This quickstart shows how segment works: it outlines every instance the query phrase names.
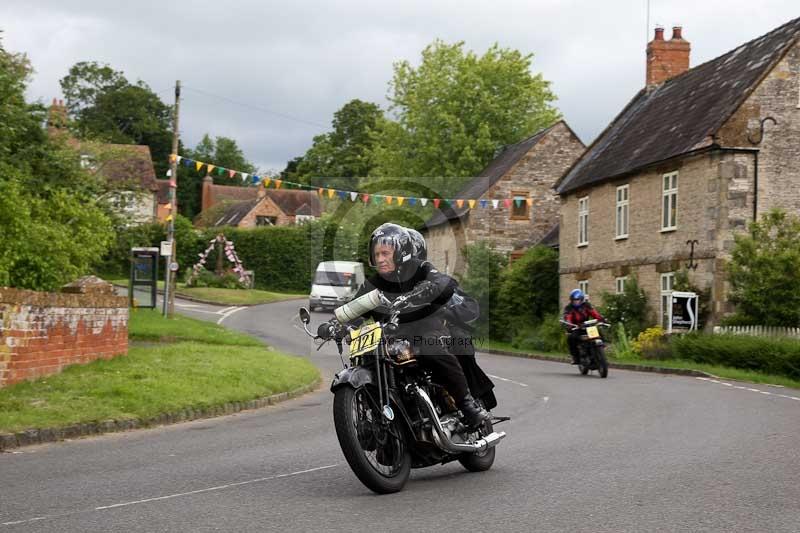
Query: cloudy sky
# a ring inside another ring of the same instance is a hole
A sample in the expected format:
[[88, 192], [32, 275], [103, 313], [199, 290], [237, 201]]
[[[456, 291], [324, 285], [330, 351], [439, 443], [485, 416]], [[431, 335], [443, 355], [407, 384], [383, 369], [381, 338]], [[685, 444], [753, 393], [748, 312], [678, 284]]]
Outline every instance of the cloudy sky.
[[421, 50], [435, 38], [466, 42], [467, 47], [481, 53], [493, 43], [536, 54], [532, 69], [552, 81], [561, 112], [585, 143], [590, 143], [643, 84], [646, 41], [657, 23], [669, 28], [676, 24], [684, 26], [683, 36], [692, 43], [691, 66], [705, 62], [800, 15], [798, 0], [650, 0], [650, 28], [647, 32], [647, 0], [457, 0], [349, 1], [199, 0], [193, 1], [1, 0], [0, 24], [6, 49], [27, 53], [36, 71], [28, 96], [47, 102], [61, 93], [58, 82], [77, 61], [90, 60], [106, 62], [132, 79], [142, 79], [169, 104], [176, 78], [185, 85], [181, 111], [181, 132], [184, 142], [193, 147], [204, 132], [236, 138], [248, 157], [263, 169], [281, 170], [287, 160], [304, 153], [314, 136], [328, 129], [333, 112], [350, 99], [359, 98], [385, 105], [393, 61], [404, 59], [417, 63]]

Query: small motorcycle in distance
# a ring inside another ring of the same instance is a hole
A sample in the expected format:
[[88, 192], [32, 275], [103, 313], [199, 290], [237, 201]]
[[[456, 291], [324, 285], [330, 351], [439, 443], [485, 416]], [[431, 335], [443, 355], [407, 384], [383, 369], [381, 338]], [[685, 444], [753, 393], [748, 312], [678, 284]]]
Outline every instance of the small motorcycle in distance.
[[610, 324], [596, 320], [598, 319], [592, 319], [577, 325], [561, 319], [560, 322], [567, 328], [569, 332], [580, 331], [580, 342], [578, 346], [579, 354], [579, 362], [578, 367], [581, 374], [586, 375], [592, 370], [597, 370], [601, 378], [607, 378], [608, 374], [608, 365], [604, 350], [605, 350], [604, 342], [598, 328], [601, 327], [610, 327]]

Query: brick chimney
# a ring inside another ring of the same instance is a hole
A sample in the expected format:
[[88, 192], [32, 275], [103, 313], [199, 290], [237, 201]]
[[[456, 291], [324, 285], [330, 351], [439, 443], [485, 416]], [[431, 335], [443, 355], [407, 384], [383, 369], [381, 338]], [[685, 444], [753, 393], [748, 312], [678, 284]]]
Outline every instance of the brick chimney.
[[652, 87], [660, 84], [667, 80], [680, 74], [689, 69], [690, 43], [682, 38], [682, 30], [681, 26], [674, 26], [672, 36], [669, 41], [664, 40], [664, 30], [661, 26], [655, 28], [654, 39], [648, 43], [646, 51], [647, 58], [646, 67], [646, 86]]
[[266, 189], [264, 185], [263, 181], [260, 181], [257, 187], [257, 198], [260, 199], [266, 196]]
[[213, 179], [210, 175], [206, 175], [202, 183], [202, 193], [201, 210], [204, 211], [209, 208], [214, 204], [212, 193]]
[[66, 129], [68, 122], [68, 115], [66, 107], [62, 100], [54, 98], [48, 111], [47, 120], [47, 126], [49, 134], [57, 134]]

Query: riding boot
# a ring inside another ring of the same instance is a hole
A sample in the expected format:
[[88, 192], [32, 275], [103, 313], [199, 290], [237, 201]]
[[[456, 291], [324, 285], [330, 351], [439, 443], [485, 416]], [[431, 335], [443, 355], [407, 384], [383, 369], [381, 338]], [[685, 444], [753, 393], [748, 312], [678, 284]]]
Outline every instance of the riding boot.
[[481, 425], [485, 421], [489, 419], [491, 415], [468, 393], [458, 404], [458, 406], [462, 413], [465, 424], [470, 428], [475, 428]]

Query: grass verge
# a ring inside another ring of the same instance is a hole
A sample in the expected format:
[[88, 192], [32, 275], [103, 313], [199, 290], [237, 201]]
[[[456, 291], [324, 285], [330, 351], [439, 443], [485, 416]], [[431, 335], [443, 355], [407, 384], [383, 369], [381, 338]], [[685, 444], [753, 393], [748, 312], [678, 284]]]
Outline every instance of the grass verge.
[[133, 314], [130, 324], [131, 340], [156, 342], [152, 345], [132, 345], [127, 356], [68, 367], [60, 374], [30, 382], [20, 383], [0, 390], [0, 432], [13, 432], [31, 428], [59, 427], [77, 423], [108, 420], [145, 419], [166, 412], [189, 408], [201, 408], [231, 402], [246, 401], [296, 389], [313, 382], [320, 376], [318, 370], [305, 359], [287, 355], [267, 347], [252, 337], [226, 330], [216, 325], [182, 317], [171, 320], [162, 319], [157, 312], [140, 310]]
[[[800, 381], [780, 376], [723, 366], [704, 364], [686, 360], [669, 359], [665, 360], [658, 360], [629, 357], [620, 358], [614, 357], [612, 352], [608, 360], [615, 363], [650, 366], [655, 368], [686, 369], [702, 371], [723, 378], [739, 381], [743, 381], [768, 385], [776, 385], [800, 389]], [[513, 347], [511, 343], [493, 340], [483, 340], [480, 345], [476, 345], [477, 350], [501, 350], [519, 354], [523, 356], [531, 353], [530, 351]], [[567, 361], [570, 357], [568, 353], [536, 351], [536, 355], [561, 358]]]
[[[213, 304], [224, 305], [257, 305], [295, 299], [307, 298], [308, 294], [285, 293], [254, 289], [236, 289], [201, 287], [186, 288], [184, 283], [177, 283], [176, 295], [205, 301]], [[128, 279], [109, 279], [108, 281], [113, 284], [128, 287]], [[156, 285], [159, 290], [163, 290], [164, 282], [159, 280]]]

